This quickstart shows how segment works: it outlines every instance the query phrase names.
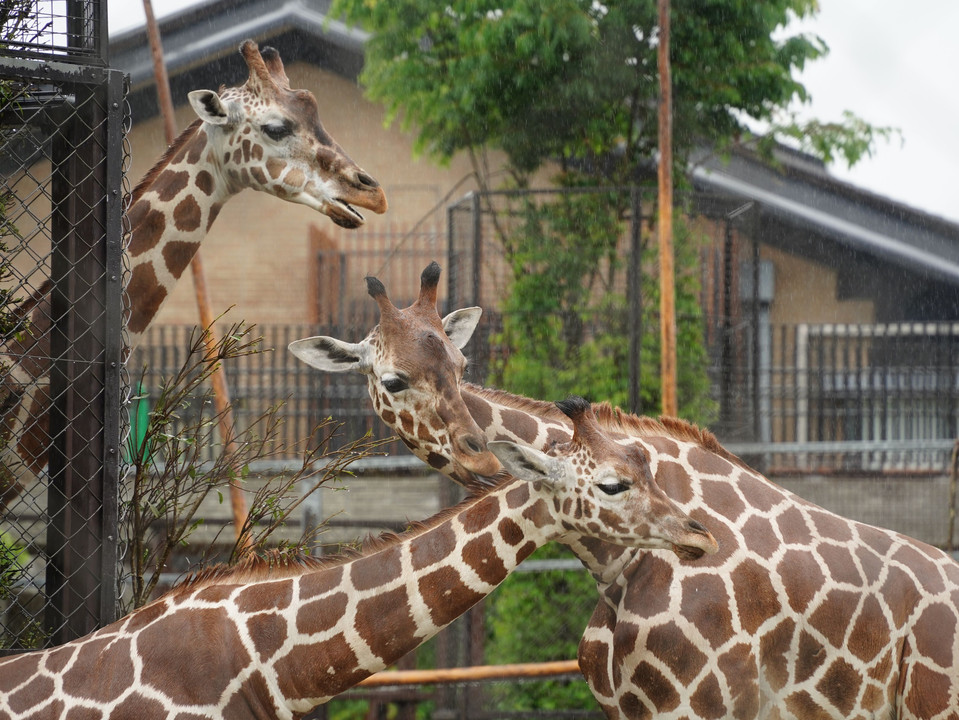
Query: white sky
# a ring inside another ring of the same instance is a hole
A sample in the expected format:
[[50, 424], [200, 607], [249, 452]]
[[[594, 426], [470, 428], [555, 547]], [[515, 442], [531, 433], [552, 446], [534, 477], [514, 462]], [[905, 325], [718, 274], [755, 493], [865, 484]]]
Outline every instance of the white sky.
[[[829, 169], [838, 178], [915, 207], [959, 222], [959, 54], [959, 46], [954, 37], [959, 24], [959, 2], [952, 0], [821, 0], [817, 17], [794, 28], [820, 35], [831, 49], [827, 58], [810, 64], [800, 78], [812, 97], [810, 104], [801, 108], [802, 115], [829, 121], [839, 120], [846, 109], [876, 126], [898, 127], [903, 139], [879, 144], [876, 154], [850, 170], [839, 164]], [[108, 6], [112, 33], [145, 23], [142, 3], [136, 0], [112, 0]], [[151, 0], [157, 18], [193, 4], [196, 0]]]

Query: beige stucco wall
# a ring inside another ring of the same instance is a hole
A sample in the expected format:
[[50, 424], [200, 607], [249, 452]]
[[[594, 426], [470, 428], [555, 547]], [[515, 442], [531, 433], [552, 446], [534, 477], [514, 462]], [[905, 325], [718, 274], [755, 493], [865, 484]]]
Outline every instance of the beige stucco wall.
[[773, 325], [805, 323], [815, 324], [824, 323], [874, 323], [874, 307], [871, 301], [838, 299], [837, 285], [838, 273], [829, 267], [809, 261], [804, 258], [764, 244], [761, 248], [761, 258], [773, 263], [775, 290], [774, 301], [770, 308], [770, 320]]

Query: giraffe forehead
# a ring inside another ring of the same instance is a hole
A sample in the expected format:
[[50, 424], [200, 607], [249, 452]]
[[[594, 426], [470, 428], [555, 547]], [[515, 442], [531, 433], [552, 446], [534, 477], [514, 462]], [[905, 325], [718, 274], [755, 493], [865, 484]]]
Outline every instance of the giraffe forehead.
[[460, 350], [453, 345], [442, 331], [438, 332], [434, 329], [400, 324], [382, 327], [376, 345], [380, 361], [403, 372], [412, 378], [423, 378], [442, 388], [458, 381], [458, 376], [466, 366], [466, 360]]
[[264, 92], [244, 86], [225, 89], [221, 94], [221, 99], [233, 103], [241, 109], [245, 120], [252, 123], [272, 121], [276, 122], [289, 121], [321, 145], [342, 154], [341, 150], [334, 140], [325, 130], [319, 116], [319, 105], [314, 95], [306, 90], [289, 90], [281, 89]]

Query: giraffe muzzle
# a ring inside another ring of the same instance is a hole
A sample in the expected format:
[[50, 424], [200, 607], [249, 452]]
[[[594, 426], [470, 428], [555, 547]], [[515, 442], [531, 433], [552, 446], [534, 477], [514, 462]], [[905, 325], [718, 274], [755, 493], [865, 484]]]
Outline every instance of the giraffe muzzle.
[[699, 559], [704, 555], [711, 555], [719, 551], [718, 543], [709, 531], [698, 521], [690, 519], [685, 524], [681, 539], [673, 541], [672, 548], [676, 555], [682, 559], [691, 560]]
[[457, 437], [455, 444], [456, 453], [454, 459], [471, 473], [486, 477], [491, 477], [501, 471], [502, 467], [499, 461], [488, 448], [485, 437], [475, 433], [463, 433]]

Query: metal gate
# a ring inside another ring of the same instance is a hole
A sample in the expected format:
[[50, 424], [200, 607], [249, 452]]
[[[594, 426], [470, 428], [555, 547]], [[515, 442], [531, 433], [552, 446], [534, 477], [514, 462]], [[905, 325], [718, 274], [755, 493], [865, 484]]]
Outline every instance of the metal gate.
[[4, 243], [0, 288], [3, 353], [0, 357], [0, 436], [0, 649], [20, 649], [53, 645], [78, 637], [115, 618], [117, 590], [117, 513], [121, 408], [123, 267], [122, 262], [126, 108], [123, 74], [106, 66], [106, 2], [63, 0], [40, 3], [16, 0], [2, 4], [0, 49], [0, 242]]

